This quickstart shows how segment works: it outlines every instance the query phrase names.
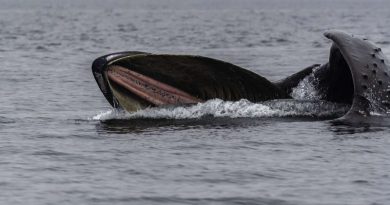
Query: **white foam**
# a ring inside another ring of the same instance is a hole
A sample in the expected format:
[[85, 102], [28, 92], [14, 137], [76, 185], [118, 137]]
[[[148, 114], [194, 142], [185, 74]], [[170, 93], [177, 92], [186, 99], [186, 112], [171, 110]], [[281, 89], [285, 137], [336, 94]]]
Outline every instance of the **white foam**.
[[118, 117], [119, 115], [119, 111], [114, 109], [109, 109], [111, 110], [103, 111], [101, 112], [89, 119], [92, 120], [101, 120], [114, 119]]
[[321, 101], [312, 102], [310, 101], [286, 100], [276, 100], [259, 103], [253, 103], [244, 99], [235, 102], [229, 101], [225, 101], [218, 99], [214, 99], [205, 102], [189, 106], [163, 107], [151, 107], [132, 113], [128, 113], [124, 111], [112, 110], [100, 113], [93, 117], [92, 120], [126, 119], [148, 118], [155, 119], [192, 119], [201, 118], [207, 116], [218, 117], [241, 118], [281, 117], [292, 116], [299, 116], [322, 117], [341, 114], [347, 111], [348, 107], [342, 105]]
[[298, 87], [293, 88], [292, 91], [291, 95], [294, 99], [301, 100], [319, 100], [323, 97], [322, 96], [318, 90], [317, 90], [315, 85], [318, 83], [318, 79], [314, 76], [315, 70], [320, 68], [318, 67], [316, 68], [315, 68], [311, 74], [307, 76], [302, 80], [301, 80], [297, 86]]

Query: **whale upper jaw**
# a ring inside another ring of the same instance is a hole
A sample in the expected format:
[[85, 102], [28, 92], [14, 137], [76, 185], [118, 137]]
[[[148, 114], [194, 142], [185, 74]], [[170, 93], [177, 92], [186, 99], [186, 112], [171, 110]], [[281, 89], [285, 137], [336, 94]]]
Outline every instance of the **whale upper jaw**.
[[[347, 114], [342, 118], [349, 118], [357, 116], [368, 116], [372, 113], [387, 114], [390, 107], [390, 80], [389, 75], [390, 71], [389, 66], [390, 65], [389, 61], [382, 52], [381, 49], [370, 42], [366, 40], [352, 36], [340, 31], [329, 31], [323, 34], [334, 42], [334, 48], [340, 52], [348, 67], [353, 83], [353, 96], [351, 108]], [[331, 57], [329, 61], [333, 61]]]
[[200, 56], [181, 55], [151, 54], [135, 52], [123, 52], [106, 55], [95, 60], [92, 66], [93, 74], [102, 92], [106, 98], [114, 108], [122, 108], [130, 112], [136, 111], [151, 106], [166, 106], [173, 105], [192, 104], [217, 98], [229, 101], [237, 101], [241, 99], [246, 99], [253, 102], [257, 102], [282, 98], [290, 98], [287, 94], [277, 86], [263, 77], [250, 71], [229, 63], [218, 60]]

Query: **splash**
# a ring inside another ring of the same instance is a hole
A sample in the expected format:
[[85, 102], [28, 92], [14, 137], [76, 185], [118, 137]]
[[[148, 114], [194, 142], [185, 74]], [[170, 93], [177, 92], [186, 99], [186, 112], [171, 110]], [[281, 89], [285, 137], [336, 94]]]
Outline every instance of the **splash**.
[[299, 83], [295, 88], [293, 88], [291, 95], [294, 99], [301, 100], [319, 100], [323, 97], [320, 92], [316, 88], [316, 84], [318, 84], [318, 80], [314, 75], [314, 73], [321, 67], [316, 67], [311, 74], [307, 76], [302, 80]]
[[[90, 120], [102, 120], [113, 119], [117, 118], [121, 115], [120, 111], [115, 109], [111, 109], [111, 110], [104, 111], [99, 113], [91, 118], [88, 119]], [[125, 114], [124, 112], [123, 114]]]
[[348, 111], [348, 106], [339, 104], [331, 103], [323, 101], [316, 101], [278, 100], [268, 101], [261, 103], [253, 103], [244, 99], [235, 102], [229, 101], [225, 101], [218, 99], [214, 99], [202, 103], [198, 103], [190, 106], [160, 107], [151, 107], [132, 113], [128, 113], [124, 111], [112, 110], [100, 113], [93, 117], [92, 120], [128, 119], [146, 118], [155, 119], [195, 119], [208, 116], [215, 117], [244, 118], [255, 118], [278, 117], [321, 117], [340, 116]]
[[[382, 101], [374, 94], [374, 90], [371, 88], [369, 88], [363, 95], [364, 99], [365, 97], [369, 103], [368, 111], [371, 116], [384, 116], [389, 114], [390, 113], [390, 109], [387, 109], [389, 108], [383, 106]], [[382, 94], [381, 92], [380, 94]]]

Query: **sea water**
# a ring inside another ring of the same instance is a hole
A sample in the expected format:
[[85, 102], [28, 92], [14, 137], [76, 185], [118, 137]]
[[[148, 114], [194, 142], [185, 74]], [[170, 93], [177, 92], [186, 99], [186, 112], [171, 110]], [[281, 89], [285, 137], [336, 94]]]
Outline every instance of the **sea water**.
[[390, 203], [390, 127], [370, 124], [353, 126], [336, 123], [330, 120], [347, 112], [348, 106], [315, 100], [320, 96], [308, 80], [302, 81], [294, 91], [295, 100], [281, 100], [253, 103], [246, 100], [227, 102], [217, 99], [189, 106], [150, 108], [134, 113], [128, 113], [112, 109], [101, 93], [91, 74], [91, 63], [97, 57], [112, 52], [132, 50], [160, 53], [202, 55], [227, 61], [248, 69], [273, 81], [281, 79], [310, 65], [327, 63], [331, 42], [322, 35], [327, 29], [337, 29], [366, 37], [382, 48], [385, 55], [390, 56], [390, 5], [388, 1], [282, 0], [268, 1], [198, 0], [130, 1], [120, 0], [110, 1], [0, 0], [0, 204], [281, 204], [384, 205]]

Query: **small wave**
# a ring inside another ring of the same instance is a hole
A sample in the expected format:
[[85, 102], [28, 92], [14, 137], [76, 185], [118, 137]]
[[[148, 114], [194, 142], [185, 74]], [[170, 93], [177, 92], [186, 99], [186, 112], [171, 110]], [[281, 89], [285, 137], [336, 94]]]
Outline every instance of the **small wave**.
[[132, 113], [128, 113], [124, 111], [116, 110], [111, 110], [97, 114], [90, 119], [95, 120], [128, 119], [146, 118], [155, 119], [193, 119], [211, 116], [212, 117], [245, 118], [285, 117], [323, 117], [340, 116], [348, 111], [348, 106], [341, 104], [332, 103], [324, 101], [310, 101], [288, 100], [275, 100], [258, 103], [253, 103], [244, 99], [235, 102], [229, 101], [225, 101], [218, 99], [214, 99], [205, 102], [189, 106], [163, 107], [151, 107]]
[[36, 47], [36, 50], [39, 51], [49, 51], [49, 49], [44, 46], [40, 45]]
[[90, 120], [103, 120], [115, 118], [116, 114], [115, 113], [119, 111], [113, 109], [112, 110], [104, 111], [105, 112], [100, 112], [100, 113], [96, 115], [91, 118], [88, 119]]
[[376, 44], [387, 45], [389, 45], [390, 43], [390, 41], [385, 41], [387, 40], [383, 41], [377, 41]]
[[15, 123], [15, 120], [10, 118], [0, 116], [0, 124], [10, 124]]
[[111, 203], [126, 202], [130, 202], [136, 204], [208, 204], [223, 205], [237, 205], [246, 204], [250, 205], [259, 204], [288, 205], [293, 203], [280, 199], [267, 198], [253, 197], [214, 197], [206, 198], [200, 197], [196, 198], [196, 197], [191, 198], [179, 197], [120, 197], [116, 198], [112, 197], [107, 198], [99, 197], [89, 199], [95, 203], [104, 203], [108, 202]]
[[31, 154], [36, 155], [52, 156], [57, 156], [68, 155], [67, 153], [55, 151], [53, 150], [39, 150], [41, 151], [37, 151]]

